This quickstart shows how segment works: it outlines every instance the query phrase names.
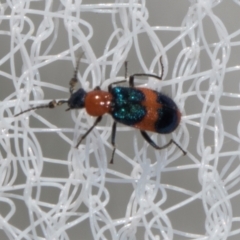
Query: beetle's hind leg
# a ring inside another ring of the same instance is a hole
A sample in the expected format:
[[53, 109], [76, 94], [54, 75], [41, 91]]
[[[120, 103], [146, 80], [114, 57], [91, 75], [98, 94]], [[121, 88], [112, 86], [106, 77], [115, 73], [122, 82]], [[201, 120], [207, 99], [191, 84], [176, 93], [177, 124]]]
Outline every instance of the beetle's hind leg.
[[149, 136], [145, 131], [140, 131], [143, 137], [153, 148], [161, 150], [162, 149], [166, 148], [172, 144], [172, 143], [176, 145], [183, 153], [184, 156], [185, 154], [186, 156], [187, 152], [183, 150], [181, 146], [172, 139], [166, 144], [160, 147], [161, 146], [156, 145], [156, 144]]

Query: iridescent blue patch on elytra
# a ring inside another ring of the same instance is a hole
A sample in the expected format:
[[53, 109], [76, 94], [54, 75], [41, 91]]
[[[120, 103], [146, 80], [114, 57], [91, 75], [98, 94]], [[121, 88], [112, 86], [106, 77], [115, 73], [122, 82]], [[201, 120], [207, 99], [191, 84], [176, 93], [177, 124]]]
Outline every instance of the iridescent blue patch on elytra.
[[172, 99], [165, 95], [160, 93], [157, 93], [157, 102], [162, 104], [162, 108], [159, 108], [158, 111], [158, 119], [155, 124], [156, 131], [159, 133], [165, 134], [173, 132], [177, 127], [179, 123], [178, 114], [178, 108], [174, 101]]
[[141, 102], [144, 101], [145, 97], [143, 93], [139, 90], [134, 88], [118, 87], [113, 87], [111, 93], [113, 96], [112, 105], [113, 109], [111, 113], [114, 119], [119, 122], [129, 126], [134, 125], [141, 121], [144, 117], [146, 115], [146, 111], [145, 107], [141, 105]]
[[127, 103], [136, 103], [140, 104], [141, 102], [145, 100], [145, 95], [139, 90], [135, 88], [121, 87], [113, 87], [111, 93], [112, 94], [114, 99], [115, 99], [115, 104], [119, 105], [123, 105]]

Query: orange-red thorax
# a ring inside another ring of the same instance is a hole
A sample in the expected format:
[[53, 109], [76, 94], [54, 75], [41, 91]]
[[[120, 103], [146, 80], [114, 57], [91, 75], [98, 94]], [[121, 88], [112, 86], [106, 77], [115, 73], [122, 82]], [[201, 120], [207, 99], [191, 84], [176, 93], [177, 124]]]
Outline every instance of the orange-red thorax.
[[103, 91], [99, 90], [94, 90], [87, 93], [85, 99], [85, 108], [88, 114], [92, 116], [101, 116], [106, 113], [109, 113], [111, 110], [111, 105], [112, 95], [108, 92]]

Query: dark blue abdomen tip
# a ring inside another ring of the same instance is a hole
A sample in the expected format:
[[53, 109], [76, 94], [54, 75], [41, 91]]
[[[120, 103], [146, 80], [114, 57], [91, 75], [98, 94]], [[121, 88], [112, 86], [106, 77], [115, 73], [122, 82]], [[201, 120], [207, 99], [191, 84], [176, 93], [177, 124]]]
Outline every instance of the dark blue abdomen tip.
[[158, 115], [159, 115], [158, 119], [155, 124], [156, 131], [159, 133], [166, 134], [173, 132], [178, 126], [179, 124], [181, 114], [180, 114], [177, 106], [173, 100], [169, 97], [163, 94], [159, 93], [158, 92], [157, 102], [161, 103], [162, 104], [162, 108], [158, 109]]

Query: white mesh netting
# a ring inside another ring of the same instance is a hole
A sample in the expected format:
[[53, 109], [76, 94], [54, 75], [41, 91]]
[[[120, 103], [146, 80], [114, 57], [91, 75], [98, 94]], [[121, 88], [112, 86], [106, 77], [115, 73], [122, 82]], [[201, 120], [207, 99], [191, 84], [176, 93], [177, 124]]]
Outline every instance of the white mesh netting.
[[[162, 1], [156, 0], [76, 1], [44, 1], [10, 0], [0, 4], [0, 31], [1, 35], [0, 60], [1, 69], [0, 136], [1, 161], [0, 174], [1, 183], [0, 194], [0, 239], [134, 239], [207, 239], [240, 239], [240, 197], [239, 184], [240, 166], [239, 161], [240, 147], [240, 93], [239, 67], [240, 57], [240, 0], [202, 0]], [[174, 99], [183, 115], [180, 127], [169, 136], [151, 134], [152, 139], [161, 146], [173, 137], [187, 153], [186, 157], [174, 144], [159, 152], [143, 141], [138, 130], [119, 124], [116, 137], [117, 148], [113, 166], [109, 162], [112, 149], [110, 141], [112, 120], [110, 116], [105, 116], [103, 122], [91, 132], [78, 149], [74, 148], [79, 138], [93, 123], [94, 119], [86, 114], [85, 110], [65, 112], [66, 105], [53, 110], [44, 109], [28, 112], [17, 117], [13, 115], [32, 106], [48, 103], [52, 99], [67, 99], [69, 95], [69, 80], [72, 78], [77, 56], [84, 51], [78, 74], [79, 84], [87, 91], [99, 85], [106, 90], [110, 83], [124, 79], [124, 61], [128, 60], [128, 75], [135, 73], [149, 73], [162, 74], [158, 58], [162, 56], [164, 67], [164, 81], [151, 78], [142, 79], [136, 83], [168, 94]]]

